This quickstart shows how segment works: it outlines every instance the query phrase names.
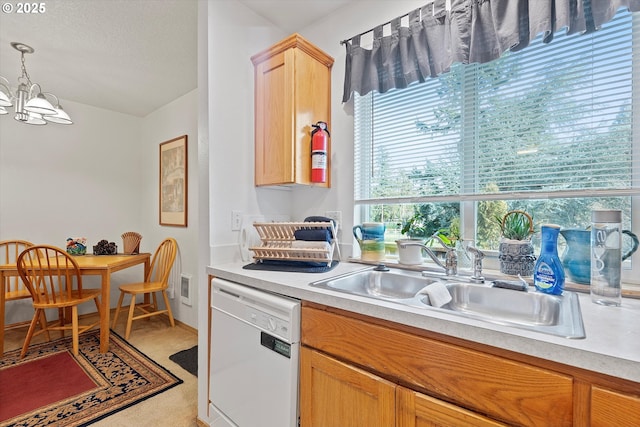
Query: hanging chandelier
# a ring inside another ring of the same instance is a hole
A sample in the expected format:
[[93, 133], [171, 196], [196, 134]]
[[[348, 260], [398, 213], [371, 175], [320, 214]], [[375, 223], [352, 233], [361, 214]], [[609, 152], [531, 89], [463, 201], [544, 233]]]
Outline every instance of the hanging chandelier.
[[[21, 69], [22, 73], [18, 80], [18, 86], [13, 93], [10, 87], [10, 82], [5, 78], [0, 75], [0, 111], [0, 115], [7, 115], [9, 112], [7, 108], [15, 105], [15, 120], [23, 123], [35, 125], [44, 125], [48, 122], [63, 124], [72, 124], [70, 117], [63, 109], [59, 102], [57, 96], [49, 92], [43, 92], [41, 86], [37, 83], [32, 83], [25, 64], [25, 54], [32, 54], [35, 49], [25, 44], [17, 42], [11, 42], [11, 46], [21, 53]], [[54, 100], [53, 105], [47, 98]]]

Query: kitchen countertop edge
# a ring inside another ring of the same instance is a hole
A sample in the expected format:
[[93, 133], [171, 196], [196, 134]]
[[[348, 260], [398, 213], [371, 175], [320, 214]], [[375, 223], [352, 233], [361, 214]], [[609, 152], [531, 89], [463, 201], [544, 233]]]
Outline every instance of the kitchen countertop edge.
[[640, 301], [624, 299], [622, 307], [605, 307], [591, 303], [589, 294], [579, 294], [580, 303], [587, 337], [583, 339], [570, 339], [498, 325], [435, 311], [403, 306], [389, 302], [311, 287], [309, 283], [350, 272], [370, 268], [366, 265], [356, 263], [342, 262], [334, 269], [325, 273], [294, 273], [243, 269], [244, 263], [237, 262], [210, 266], [206, 269], [209, 275], [263, 290], [386, 320], [458, 338], [556, 362], [640, 383]]

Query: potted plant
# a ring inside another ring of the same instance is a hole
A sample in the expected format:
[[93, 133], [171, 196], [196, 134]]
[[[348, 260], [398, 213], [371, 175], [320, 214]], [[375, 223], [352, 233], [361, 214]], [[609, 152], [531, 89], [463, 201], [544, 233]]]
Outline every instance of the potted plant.
[[403, 223], [400, 231], [405, 238], [402, 238], [395, 241], [397, 246], [398, 260], [399, 263], [407, 265], [419, 265], [423, 263], [422, 254], [422, 249], [418, 246], [403, 246], [403, 243], [414, 243], [423, 244], [427, 233], [427, 222], [425, 218], [420, 212], [416, 212], [413, 216]]
[[414, 215], [407, 220], [402, 224], [401, 233], [407, 236], [407, 238], [412, 239], [424, 240], [426, 236], [428, 223], [424, 215], [420, 212], [415, 212]]
[[[459, 239], [459, 217], [453, 218], [448, 227], [435, 228], [442, 224], [442, 219], [438, 217], [431, 220], [428, 219], [429, 212], [424, 212], [418, 209], [413, 216], [403, 223], [401, 230], [402, 234], [408, 237], [396, 240], [398, 247], [399, 262], [403, 264], [415, 265], [422, 263], [422, 249], [418, 246], [401, 246], [402, 243], [418, 243], [423, 244], [425, 240], [435, 234], [439, 236], [445, 244], [451, 247], [455, 247], [456, 243]], [[443, 258], [447, 250], [432, 240], [427, 243], [435, 254]]]
[[508, 212], [502, 217], [496, 216], [496, 220], [499, 223], [501, 232], [501, 240], [499, 246], [499, 253], [500, 269], [501, 273], [512, 275], [528, 276], [532, 276], [535, 265], [536, 258], [531, 240], [534, 231], [533, 220], [529, 214], [521, 210], [513, 210]]

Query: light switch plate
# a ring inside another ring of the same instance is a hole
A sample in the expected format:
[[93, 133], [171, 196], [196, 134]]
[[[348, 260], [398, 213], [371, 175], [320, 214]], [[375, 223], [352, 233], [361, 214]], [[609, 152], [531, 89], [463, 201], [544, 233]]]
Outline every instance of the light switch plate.
[[341, 233], [342, 216], [342, 212], [340, 211], [325, 211], [325, 216], [332, 219], [336, 222], [336, 228], [338, 235], [339, 237]]
[[232, 220], [231, 231], [240, 231], [242, 224], [242, 220], [243, 216], [241, 211], [235, 210], [233, 211], [232, 212]]

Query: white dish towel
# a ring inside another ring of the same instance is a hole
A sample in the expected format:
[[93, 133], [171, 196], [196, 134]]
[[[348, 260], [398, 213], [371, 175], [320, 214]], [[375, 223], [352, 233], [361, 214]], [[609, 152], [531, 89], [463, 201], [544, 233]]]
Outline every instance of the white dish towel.
[[419, 293], [425, 294], [429, 296], [429, 301], [431, 306], [439, 308], [448, 303], [453, 299], [451, 295], [445, 284], [439, 282], [435, 282], [422, 289]]
[[328, 251], [330, 250], [331, 246], [328, 242], [324, 241], [311, 241], [295, 240], [291, 242], [291, 248], [300, 249], [322, 249]]

